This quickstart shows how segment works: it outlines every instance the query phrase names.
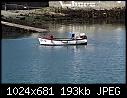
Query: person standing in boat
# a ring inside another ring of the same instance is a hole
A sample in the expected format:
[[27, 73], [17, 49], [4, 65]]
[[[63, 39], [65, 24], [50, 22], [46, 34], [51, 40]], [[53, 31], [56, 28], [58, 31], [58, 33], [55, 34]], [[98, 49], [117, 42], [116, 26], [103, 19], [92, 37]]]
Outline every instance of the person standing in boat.
[[54, 38], [53, 36], [54, 35], [48, 35], [47, 38], [49, 41], [50, 39], [52, 43]]
[[54, 35], [50, 35], [50, 39], [52, 43], [54, 38], [53, 36]]
[[71, 39], [75, 39], [75, 34], [73, 32], [72, 35]]

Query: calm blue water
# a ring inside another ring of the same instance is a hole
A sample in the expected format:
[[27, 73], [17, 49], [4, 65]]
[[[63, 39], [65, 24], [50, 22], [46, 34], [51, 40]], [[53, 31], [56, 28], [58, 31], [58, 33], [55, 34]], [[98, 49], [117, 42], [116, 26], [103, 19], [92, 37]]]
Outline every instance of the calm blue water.
[[37, 38], [39, 34], [33, 34], [30, 36], [21, 37], [16, 39], [2, 39], [2, 83], [76, 83], [80, 84], [81, 83], [85, 84], [104, 83], [125, 83], [125, 71], [126, 73], [125, 66], [125, 29], [124, 25], [118, 25], [104, 24], [98, 25], [100, 24], [88, 25], [81, 25], [71, 24], [69, 25], [60, 25], [59, 28], [55, 25], [54, 27], [51, 27], [51, 32], [54, 36], [61, 37], [66, 36], [68, 31], [78, 32], [76, 33], [86, 32], [86, 33], [88, 37], [88, 45], [86, 46], [82, 45], [78, 46], [43, 46], [39, 45]]

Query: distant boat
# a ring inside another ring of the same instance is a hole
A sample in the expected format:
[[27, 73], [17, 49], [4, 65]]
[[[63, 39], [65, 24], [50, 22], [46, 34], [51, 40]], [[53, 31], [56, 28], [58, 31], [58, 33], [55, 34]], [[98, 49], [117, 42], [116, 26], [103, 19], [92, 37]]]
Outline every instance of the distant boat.
[[84, 33], [82, 34], [78, 37], [74, 38], [74, 35], [73, 38], [53, 38], [53, 36], [51, 35], [47, 37], [41, 37], [43, 38], [39, 37], [38, 39], [40, 44], [43, 45], [57, 46], [58, 45], [87, 45], [87, 37]]

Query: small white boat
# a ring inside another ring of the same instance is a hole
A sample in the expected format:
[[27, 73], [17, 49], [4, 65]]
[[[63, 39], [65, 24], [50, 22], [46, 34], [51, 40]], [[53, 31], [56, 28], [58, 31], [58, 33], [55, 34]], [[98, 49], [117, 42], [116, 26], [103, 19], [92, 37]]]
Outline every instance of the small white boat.
[[85, 35], [81, 35], [80, 37], [74, 38], [53, 38], [53, 36], [51, 36], [48, 38], [42, 37], [44, 38], [39, 37], [38, 39], [40, 44], [43, 45], [53, 45], [51, 46], [60, 45], [87, 45], [87, 36]]

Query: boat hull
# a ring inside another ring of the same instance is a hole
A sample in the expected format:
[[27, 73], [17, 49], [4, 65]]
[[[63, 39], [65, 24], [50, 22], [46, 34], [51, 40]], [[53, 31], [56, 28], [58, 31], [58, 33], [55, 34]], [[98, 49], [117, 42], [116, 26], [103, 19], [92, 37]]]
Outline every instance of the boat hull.
[[52, 40], [43, 38], [38, 38], [40, 44], [43, 45], [57, 46], [60, 45], [87, 45], [87, 39], [72, 39], [74, 40], [70, 39], [56, 39]]

